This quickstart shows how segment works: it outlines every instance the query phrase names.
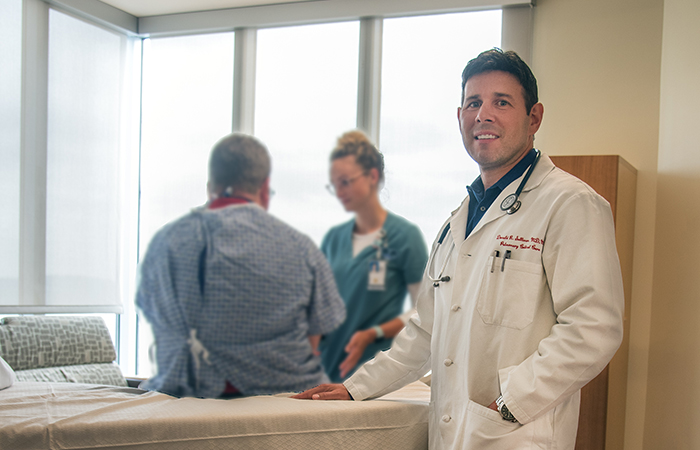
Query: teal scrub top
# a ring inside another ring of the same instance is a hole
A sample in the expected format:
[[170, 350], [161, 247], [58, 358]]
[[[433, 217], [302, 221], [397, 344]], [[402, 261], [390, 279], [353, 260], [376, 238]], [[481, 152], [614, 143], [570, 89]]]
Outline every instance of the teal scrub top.
[[[339, 367], [346, 356], [345, 347], [354, 333], [390, 321], [401, 314], [407, 293], [407, 285], [421, 281], [428, 255], [420, 228], [399, 216], [388, 212], [383, 228], [384, 234], [381, 244], [381, 259], [388, 261], [384, 290], [368, 290], [370, 263], [377, 260], [377, 244], [367, 247], [353, 258], [352, 237], [355, 222], [354, 219], [332, 228], [324, 237], [321, 247], [331, 266], [340, 294], [346, 305], [347, 316], [345, 321], [339, 328], [323, 337], [320, 347], [323, 366], [332, 382], [341, 382]], [[381, 351], [386, 350], [391, 346], [393, 339], [382, 338], [367, 346], [355, 369]]]

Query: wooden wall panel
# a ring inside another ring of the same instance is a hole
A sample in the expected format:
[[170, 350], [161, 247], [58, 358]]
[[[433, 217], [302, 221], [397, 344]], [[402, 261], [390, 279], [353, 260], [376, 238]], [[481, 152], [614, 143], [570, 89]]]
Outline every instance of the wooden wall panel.
[[581, 409], [577, 439], [576, 450], [621, 450], [624, 445], [624, 435], [627, 375], [627, 364], [629, 352], [629, 321], [631, 306], [632, 267], [636, 189], [636, 170], [622, 158], [616, 155], [603, 155], [599, 156], [550, 156], [555, 165], [583, 180], [610, 203], [615, 221], [617, 248], [621, 264], [625, 294], [624, 337], [620, 348], [606, 369], [586, 386], [582, 390]]

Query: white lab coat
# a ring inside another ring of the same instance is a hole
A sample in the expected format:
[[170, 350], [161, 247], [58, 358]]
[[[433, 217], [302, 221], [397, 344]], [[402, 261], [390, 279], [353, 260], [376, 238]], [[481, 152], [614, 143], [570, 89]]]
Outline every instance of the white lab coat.
[[[432, 369], [430, 449], [508, 450], [513, 449], [574, 449], [577, 428], [581, 388], [606, 366], [622, 340], [623, 291], [621, 274], [615, 244], [613, 220], [609, 204], [586, 184], [555, 167], [547, 155], [542, 156], [520, 197], [523, 206], [512, 216], [500, 210], [501, 201], [515, 191], [523, 177], [510, 184], [495, 201], [466, 240], [465, 234], [468, 211], [468, 197], [449, 219], [451, 229], [442, 245], [433, 244], [433, 260], [425, 271], [435, 278], [451, 250], [444, 274], [452, 278], [436, 287], [425, 276], [414, 317], [394, 342], [393, 347], [359, 370], [344, 383], [355, 400], [379, 396], [416, 379]], [[519, 423], [504, 422], [499, 413], [487, 407], [501, 394]], [[504, 261], [505, 250], [511, 250], [510, 258]]]

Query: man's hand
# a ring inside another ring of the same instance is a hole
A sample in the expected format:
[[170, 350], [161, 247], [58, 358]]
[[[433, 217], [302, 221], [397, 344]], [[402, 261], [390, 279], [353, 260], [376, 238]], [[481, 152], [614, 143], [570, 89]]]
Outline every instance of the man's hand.
[[376, 333], [374, 329], [368, 329], [355, 332], [344, 349], [347, 355], [339, 367], [340, 371], [340, 377], [343, 378], [355, 367], [362, 356], [366, 347], [376, 339]]
[[351, 396], [343, 384], [323, 384], [296, 395], [290, 398], [301, 399], [324, 400], [353, 400]]
[[494, 401], [487, 407], [495, 411], [498, 411], [498, 409], [496, 401]]

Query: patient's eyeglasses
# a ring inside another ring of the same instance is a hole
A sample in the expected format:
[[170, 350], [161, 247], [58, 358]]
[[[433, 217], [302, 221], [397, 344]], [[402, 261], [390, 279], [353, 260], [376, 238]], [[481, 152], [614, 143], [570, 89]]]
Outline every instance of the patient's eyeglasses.
[[332, 182], [326, 185], [326, 189], [328, 190], [331, 195], [336, 195], [339, 190], [344, 189], [350, 186], [354, 181], [367, 174], [367, 172], [363, 172], [355, 176], [347, 179], [341, 179], [336, 182]]

